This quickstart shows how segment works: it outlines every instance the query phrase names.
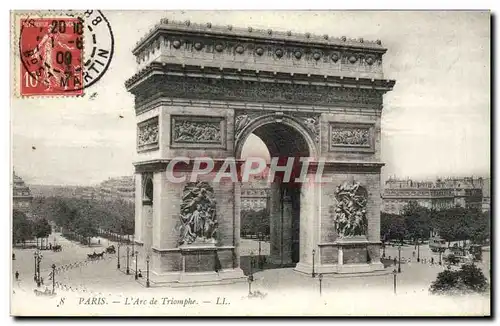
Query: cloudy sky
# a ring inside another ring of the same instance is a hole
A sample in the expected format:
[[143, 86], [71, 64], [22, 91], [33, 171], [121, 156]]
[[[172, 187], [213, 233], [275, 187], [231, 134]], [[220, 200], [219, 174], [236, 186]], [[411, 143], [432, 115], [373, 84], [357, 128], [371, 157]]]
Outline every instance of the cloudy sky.
[[[387, 163], [382, 174], [419, 178], [428, 178], [440, 175], [488, 175], [490, 170], [490, 31], [489, 14], [476, 12], [291, 12], [241, 12], [220, 11], [216, 12], [116, 11], [104, 11], [112, 26], [115, 37], [115, 54], [109, 70], [98, 83], [87, 90], [87, 94], [98, 93], [95, 98], [73, 98], [11, 99], [12, 159], [16, 173], [29, 183], [46, 184], [93, 184], [114, 176], [129, 175], [133, 173], [132, 163], [135, 159], [135, 120], [132, 96], [126, 92], [123, 82], [135, 73], [136, 65], [131, 50], [138, 39], [163, 17], [176, 20], [190, 20], [194, 22], [261, 28], [357, 38], [380, 39], [389, 50], [384, 57], [385, 78], [398, 80], [394, 90], [385, 96], [382, 120], [382, 160]], [[246, 145], [247, 153], [255, 152], [259, 147], [259, 139], [250, 139]]]

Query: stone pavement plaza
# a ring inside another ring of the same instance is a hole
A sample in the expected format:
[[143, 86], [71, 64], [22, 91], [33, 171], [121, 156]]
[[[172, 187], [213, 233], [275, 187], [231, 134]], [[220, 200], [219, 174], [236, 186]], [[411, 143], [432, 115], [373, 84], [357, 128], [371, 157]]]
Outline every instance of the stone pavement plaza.
[[[109, 242], [105, 239], [101, 239], [101, 246], [89, 248], [56, 235], [57, 241], [63, 248], [62, 252], [42, 251], [43, 259], [41, 265], [42, 276], [45, 280], [45, 285], [53, 285], [49, 279], [50, 266], [55, 263], [57, 267], [65, 267], [56, 276], [56, 281], [60, 284], [81, 290], [98, 291], [134, 290], [144, 288], [146, 276], [146, 266], [138, 265], [138, 269], [142, 271], [143, 278], [138, 281], [134, 280], [135, 262], [134, 257], [129, 257], [129, 265], [130, 275], [125, 275], [126, 265], [126, 248], [121, 246], [120, 255], [121, 270], [117, 270], [117, 254], [105, 254], [105, 259], [93, 261], [87, 260], [87, 254], [93, 252], [100, 252], [105, 249]], [[296, 288], [313, 292], [318, 291], [318, 279], [307, 275], [295, 272], [292, 267], [271, 269], [266, 265], [262, 271], [256, 266], [254, 270], [255, 281], [252, 286], [263, 291], [287, 291]], [[393, 277], [391, 273], [394, 268], [387, 260], [385, 270], [372, 276], [360, 275], [323, 275], [323, 292], [342, 290], [365, 289], [380, 289], [389, 294], [393, 292]], [[398, 292], [426, 292], [436, 275], [445, 268], [437, 264], [439, 258], [435, 258], [436, 265], [417, 263], [414, 257], [411, 262], [405, 262], [401, 265], [402, 273], [398, 275]], [[14, 250], [17, 259], [13, 261], [12, 272], [19, 271], [20, 275], [20, 283], [26, 288], [33, 288], [34, 261], [32, 249]], [[249, 254], [253, 251], [257, 263], [258, 242], [251, 240], [243, 240], [242, 265], [247, 276], [249, 272]], [[232, 284], [218, 285], [212, 285], [245, 292], [248, 287], [246, 281]], [[421, 246], [420, 255], [421, 259], [429, 259], [432, 254], [427, 246]], [[402, 250], [402, 257], [406, 259], [412, 256], [413, 246], [405, 246]], [[152, 287], [147, 291], [164, 291], [164, 284], [158, 284], [152, 283]], [[397, 247], [387, 247], [386, 252], [386, 257], [397, 255]], [[263, 255], [269, 255], [269, 243], [262, 242], [261, 247]], [[488, 277], [489, 276], [487, 263], [478, 263]], [[54, 238], [53, 234], [50, 239]]]
[[[317, 314], [344, 315], [365, 313], [370, 315], [413, 314], [489, 314], [489, 297], [484, 296], [471, 299], [454, 299], [437, 304], [434, 300], [446, 300], [428, 296], [427, 291], [430, 284], [444, 267], [413, 262], [402, 264], [402, 273], [397, 275], [397, 297], [394, 296], [392, 271], [394, 267], [387, 262], [385, 270], [372, 276], [324, 275], [321, 286], [322, 296], [319, 295], [319, 278], [295, 272], [292, 268], [285, 268], [254, 270], [255, 280], [252, 284], [252, 292], [259, 291], [267, 296], [262, 300], [248, 298], [249, 285], [246, 281], [235, 283], [199, 286], [152, 284], [150, 288], [145, 287], [146, 269], [141, 267], [143, 278], [138, 281], [134, 279], [134, 259], [129, 259], [130, 275], [126, 275], [126, 250], [120, 249], [121, 269], [117, 269], [117, 255], [105, 255], [104, 259], [91, 262], [86, 259], [86, 253], [102, 251], [108, 244], [107, 240], [101, 239], [101, 247], [88, 248], [67, 240], [56, 234], [57, 242], [63, 245], [63, 251], [56, 253], [44, 250], [41, 271], [45, 281], [44, 287], [52, 288], [52, 282], [48, 275], [52, 263], [64, 267], [56, 276], [56, 293], [60, 296], [75, 296], [79, 299], [89, 296], [102, 296], [112, 298], [138, 297], [139, 293], [148, 297], [169, 297], [173, 298], [202, 297], [211, 302], [220, 300], [221, 293], [233, 302], [242, 303], [246, 313], [267, 314], [289, 313], [287, 307], [297, 314]], [[20, 271], [20, 282], [13, 281], [13, 301], [19, 300], [24, 302], [23, 296], [27, 296], [30, 300], [40, 300], [31, 293], [35, 287], [33, 280], [34, 261], [32, 249], [21, 250], [15, 249], [16, 259], [13, 263], [12, 273]], [[247, 274], [250, 266], [244, 262], [248, 257], [248, 253], [258, 249], [258, 243], [251, 240], [245, 240], [245, 250], [242, 255], [242, 266]], [[240, 306], [235, 305], [229, 314], [238, 314]], [[263, 253], [269, 254], [268, 244], [262, 244]], [[403, 247], [403, 252], [411, 254], [413, 247]], [[386, 255], [393, 255], [394, 248], [387, 248]], [[331, 305], [333, 309], [321, 310], [323, 305]], [[133, 309], [125, 313], [145, 313]], [[79, 312], [83, 311], [90, 307], [79, 307]], [[185, 310], [179, 310], [178, 314], [186, 314]], [[252, 300], [252, 305], [245, 304], [248, 300]], [[485, 264], [479, 264], [486, 270]], [[87, 310], [90, 314], [96, 311]], [[221, 310], [220, 313], [229, 313]], [[426, 249], [421, 254], [425, 255]]]

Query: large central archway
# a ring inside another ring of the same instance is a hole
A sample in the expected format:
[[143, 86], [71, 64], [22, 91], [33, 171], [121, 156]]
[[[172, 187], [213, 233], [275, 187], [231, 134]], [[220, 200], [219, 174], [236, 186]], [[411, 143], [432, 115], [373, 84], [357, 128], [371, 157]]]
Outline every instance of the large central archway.
[[301, 242], [306, 243], [307, 239], [301, 239], [301, 216], [308, 213], [301, 212], [302, 200], [309, 201], [314, 199], [301, 196], [303, 186], [308, 187], [313, 185], [305, 185], [301, 182], [295, 180], [301, 170], [301, 158], [307, 158], [314, 159], [316, 151], [313, 141], [306, 129], [292, 117], [283, 115], [278, 118], [272, 115], [268, 115], [257, 119], [249, 124], [237, 140], [236, 147], [236, 159], [242, 159], [242, 149], [250, 134], [257, 136], [266, 146], [271, 159], [277, 159], [280, 166], [285, 166], [289, 158], [294, 160], [292, 175], [289, 181], [283, 182], [284, 173], [276, 173], [274, 180], [269, 180], [270, 186], [268, 193], [269, 197], [267, 211], [269, 215], [270, 226], [269, 231], [270, 251], [268, 259], [268, 266], [279, 267], [294, 267], [300, 261], [301, 253]]

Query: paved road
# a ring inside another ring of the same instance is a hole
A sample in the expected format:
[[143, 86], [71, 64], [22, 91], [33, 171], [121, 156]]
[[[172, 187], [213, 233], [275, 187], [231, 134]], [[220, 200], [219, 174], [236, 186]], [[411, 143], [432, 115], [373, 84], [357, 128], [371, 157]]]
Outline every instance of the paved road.
[[[51, 251], [43, 251], [43, 258], [41, 266], [42, 276], [44, 276], [46, 285], [51, 285], [48, 275], [52, 263], [59, 267], [65, 267], [56, 276], [57, 284], [67, 289], [75, 289], [95, 292], [136, 291], [144, 288], [145, 266], [138, 265], [143, 272], [144, 277], [137, 282], [134, 278], [135, 261], [130, 257], [130, 275], [125, 275], [126, 257], [125, 250], [120, 250], [121, 262], [121, 271], [117, 269], [117, 255], [105, 255], [105, 259], [94, 261], [87, 260], [87, 253], [94, 251], [101, 252], [108, 244], [107, 240], [101, 239], [102, 247], [85, 247], [62, 238], [59, 234], [55, 234], [56, 241], [63, 246], [63, 251], [55, 253]], [[317, 291], [318, 280], [295, 272], [290, 268], [259, 271], [255, 272], [255, 279], [254, 288], [269, 291], [288, 291], [295, 288], [305, 290]], [[426, 292], [436, 275], [446, 267], [443, 266], [417, 263], [415, 258], [411, 262], [402, 263], [402, 273], [397, 275], [397, 281], [400, 291], [409, 293]], [[382, 276], [358, 277], [342, 278], [325, 275], [322, 284], [324, 293], [339, 291], [350, 291], [372, 289], [378, 289], [389, 292], [393, 291], [393, 278], [392, 274]], [[17, 269], [20, 274], [20, 282], [16, 286], [31, 292], [34, 287], [33, 277], [34, 269], [33, 249], [20, 250], [15, 249], [16, 259], [13, 263], [13, 274]], [[253, 251], [258, 247], [258, 241], [242, 240], [242, 252]], [[237, 292], [245, 292], [248, 284], [241, 284], [224, 285], [225, 290], [233, 290]], [[421, 259], [436, 256], [426, 246], [422, 246], [420, 255]], [[402, 256], [405, 260], [412, 256], [413, 246], [407, 246], [402, 248]], [[387, 247], [385, 255], [393, 257], [397, 252], [397, 248]], [[146, 290], [154, 292], [161, 292], [163, 288], [152, 288]], [[391, 273], [395, 266], [389, 266], [386, 270]], [[488, 266], [483, 263], [482, 268], [486, 270]]]

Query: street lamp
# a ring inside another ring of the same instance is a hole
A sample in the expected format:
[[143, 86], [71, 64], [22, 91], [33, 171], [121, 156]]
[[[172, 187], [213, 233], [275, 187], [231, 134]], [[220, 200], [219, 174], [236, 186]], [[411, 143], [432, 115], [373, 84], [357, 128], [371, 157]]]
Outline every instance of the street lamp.
[[130, 274], [129, 265], [129, 258], [130, 248], [127, 246], [126, 250], [127, 254], [127, 261], [126, 259], [127, 263], [126, 274], [128, 275]]
[[36, 283], [37, 279], [37, 254], [39, 253], [35, 252], [34, 253], [34, 260], [35, 264], [34, 269], [34, 280]]
[[315, 278], [316, 274], [315, 276], [315, 249], [313, 249], [312, 252], [312, 278]]
[[401, 245], [399, 245], [398, 248], [398, 273], [401, 273]]
[[120, 269], [120, 243], [117, 243], [117, 269]]
[[135, 237], [136, 236], [132, 235], [132, 252], [131, 256], [134, 257], [134, 253], [138, 253], [136, 252], [135, 251]]
[[52, 267], [52, 272], [53, 288], [52, 292], [54, 295], [55, 291], [55, 271], [56, 265], [53, 263], [51, 267]]
[[322, 294], [322, 284], [323, 274], [320, 273], [319, 276], [319, 291], [321, 297]]
[[417, 239], [417, 262], [420, 262], [420, 249], [419, 251], [420, 246], [419, 239]]
[[248, 277], [249, 289], [249, 295], [251, 295], [251, 283], [253, 282], [254, 278], [253, 274], [254, 256], [252, 251], [250, 254], [250, 272]]
[[135, 254], [135, 260], [136, 264], [135, 269], [135, 280], [138, 280], [138, 251], [136, 251]]
[[260, 269], [262, 269], [262, 265], [261, 252], [261, 245], [262, 237], [262, 233], [259, 233], [258, 251], [258, 265]]
[[398, 271], [397, 273], [396, 269], [393, 270], [394, 282], [394, 294], [396, 294], [396, 286], [397, 282], [396, 280]]
[[150, 288], [149, 273], [149, 264], [150, 260], [149, 253], [146, 257], [147, 269], [147, 274], [146, 287]]
[[43, 257], [43, 255], [39, 252], [37, 255], [37, 286], [40, 286], [41, 279], [40, 274], [40, 269], [41, 261]]

